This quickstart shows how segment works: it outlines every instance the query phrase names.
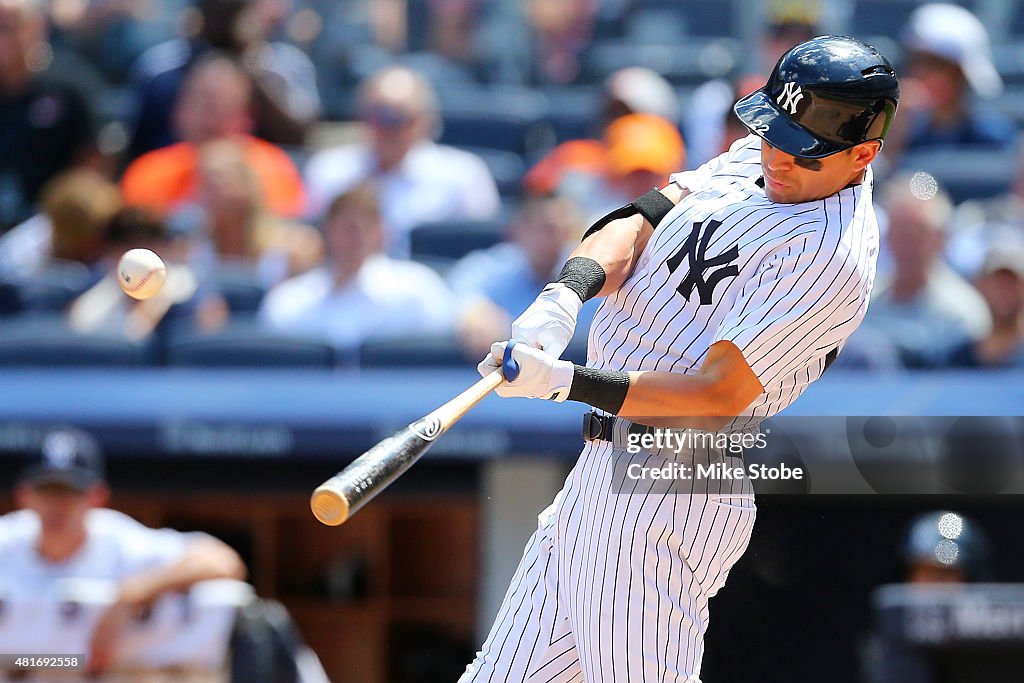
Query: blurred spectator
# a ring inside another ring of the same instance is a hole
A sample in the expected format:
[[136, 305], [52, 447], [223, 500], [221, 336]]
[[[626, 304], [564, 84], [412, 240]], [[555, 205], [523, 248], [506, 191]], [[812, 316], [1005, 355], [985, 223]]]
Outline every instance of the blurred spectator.
[[[555, 280], [569, 253], [578, 243], [586, 226], [578, 207], [566, 198], [551, 196], [527, 197], [509, 226], [507, 241], [490, 248], [470, 253], [458, 262], [448, 274], [448, 281], [460, 303], [458, 330], [461, 344], [469, 357], [485, 354], [494, 340], [509, 338], [511, 321], [530, 305], [546, 284]], [[594, 301], [584, 305], [577, 328], [585, 335], [598, 302]]]
[[45, 18], [38, 3], [33, 0], [5, 0], [0, 7], [0, 147], [0, 233], [29, 218], [35, 210], [35, 204], [43, 187], [50, 179], [71, 166], [88, 162], [94, 151], [93, 115], [87, 100], [77, 88], [57, 78], [51, 66], [53, 55], [46, 42]]
[[308, 270], [323, 261], [324, 247], [320, 232], [310, 226], [284, 219], [266, 210], [259, 180], [247, 162], [243, 148], [233, 140], [219, 140], [204, 145], [199, 152], [196, 201], [177, 212], [168, 222], [177, 230], [191, 236], [194, 246], [189, 260], [197, 267], [201, 277], [223, 265], [252, 269], [254, 279], [263, 287], [268, 288], [286, 278]]
[[1024, 247], [1019, 238], [1010, 244], [997, 242], [991, 245], [975, 285], [987, 304], [992, 320], [992, 330], [984, 337], [974, 342], [966, 342], [950, 351], [948, 365], [955, 367], [992, 368], [1024, 367]]
[[[614, 196], [604, 196], [612, 181], [609, 160], [608, 139], [579, 139], [561, 143], [532, 167], [523, 180], [524, 189], [531, 194], [539, 195], [555, 193], [567, 196], [590, 216], [601, 214], [622, 204], [620, 191], [614, 191]], [[605, 136], [614, 121], [631, 114], [647, 114], [661, 118], [674, 124], [679, 118], [679, 104], [677, 95], [668, 82], [654, 71], [643, 67], [627, 67], [614, 72], [605, 80], [600, 104], [594, 120], [594, 135], [600, 138]], [[640, 118], [647, 124], [632, 124], [634, 132], [641, 133], [644, 125], [660, 129], [664, 128], [649, 118]], [[674, 149], [683, 145], [676, 132], [666, 136], [671, 139], [669, 146]], [[674, 153], [670, 149], [655, 152], [663, 158]], [[665, 174], [679, 170], [683, 166], [679, 164]], [[617, 137], [627, 147], [630, 141]], [[676, 163], [683, 164], [686, 159], [677, 159]], [[647, 144], [638, 140], [637, 145]], [[629, 202], [637, 196], [629, 196]], [[646, 187], [640, 194], [651, 188]]]
[[[899, 583], [907, 584], [912, 588], [894, 602], [886, 600], [884, 604], [899, 604], [912, 600], [916, 610], [926, 613], [933, 606], [942, 626], [942, 615], [947, 611], [952, 594], [938, 587], [955, 591], [964, 584], [991, 581], [991, 551], [989, 539], [978, 524], [961, 513], [947, 510], [937, 510], [920, 514], [913, 519], [898, 551]], [[879, 683], [944, 680], [964, 680], [956, 671], [954, 649], [962, 649], [962, 645], [952, 646], [945, 642], [936, 649], [919, 647], [902, 639], [892, 639], [892, 632], [900, 629], [879, 629], [863, 643], [862, 658], [863, 670], [857, 680]], [[883, 602], [882, 593], [876, 593], [873, 599], [877, 616]], [[879, 590], [892, 590], [890, 586]]]
[[[105, 226], [102, 256], [95, 269], [102, 279], [74, 300], [69, 307], [67, 317], [69, 326], [74, 332], [120, 336], [133, 340], [144, 340], [160, 326], [179, 325], [209, 329], [223, 325], [222, 304], [214, 294], [201, 288], [192, 269], [184, 264], [184, 243], [172, 241], [162, 220], [145, 209], [128, 207], [118, 211]], [[128, 248], [150, 248], [162, 257], [167, 267], [166, 281], [159, 293], [149, 299], [138, 301], [129, 297], [121, 290], [116, 277], [116, 263]]]
[[165, 215], [198, 196], [200, 147], [216, 140], [234, 140], [244, 152], [246, 161], [258, 179], [268, 210], [280, 215], [294, 217], [303, 213], [305, 199], [301, 176], [288, 155], [279, 148], [251, 135], [252, 121], [249, 107], [252, 94], [251, 80], [234, 60], [216, 53], [210, 53], [196, 63], [185, 79], [174, 108], [174, 121], [183, 141], [148, 153], [134, 161], [126, 170], [121, 182], [126, 204], [145, 206]]
[[433, 270], [419, 263], [392, 259], [381, 252], [383, 233], [378, 199], [370, 189], [360, 187], [338, 196], [328, 208], [324, 226], [329, 261], [322, 266], [277, 285], [266, 295], [259, 316], [266, 327], [285, 333], [322, 339], [343, 350], [353, 350], [366, 339], [419, 334], [439, 334], [451, 331], [454, 317], [453, 297], [444, 282]]
[[480, 16], [483, 12], [485, 3], [480, 0], [426, 0], [426, 7], [428, 11], [427, 44], [428, 50], [450, 62], [474, 70], [478, 62], [479, 57], [476, 33]]
[[651, 114], [631, 114], [614, 119], [606, 128], [603, 142], [585, 140], [563, 143], [530, 170], [524, 180], [524, 185], [529, 192], [536, 194], [555, 193], [566, 197], [582, 208], [587, 218], [597, 217], [642, 195], [654, 187], [665, 186], [670, 174], [685, 167], [686, 149], [677, 128], [667, 120]]
[[668, 81], [651, 69], [637, 66], [619, 69], [608, 76], [604, 83], [602, 101], [596, 134], [600, 136], [610, 123], [623, 116], [638, 113], [651, 114], [665, 119], [674, 124], [678, 124], [680, 117], [680, 106], [678, 96]]
[[384, 223], [386, 252], [400, 256], [408, 254], [408, 233], [420, 223], [453, 219], [487, 219], [496, 215], [501, 205], [493, 177], [482, 160], [471, 153], [435, 143], [432, 139], [440, 125], [436, 95], [427, 81], [417, 72], [402, 66], [391, 66], [375, 73], [359, 87], [358, 106], [361, 118], [368, 128], [370, 143], [349, 145], [319, 152], [307, 163], [306, 176], [313, 216], [318, 218], [336, 195], [368, 182], [378, 191]]
[[914, 519], [900, 553], [905, 571], [905, 582], [916, 584], [944, 584], [974, 582], [987, 580], [990, 570], [990, 553], [989, 542], [982, 530], [970, 519], [958, 513], [950, 511], [937, 511], [923, 514]]
[[946, 253], [947, 258], [955, 269], [966, 278], [972, 279], [978, 275], [987, 251], [992, 244], [1007, 240], [1024, 239], [1024, 146], [1018, 146], [1017, 161], [1012, 183], [1009, 192], [990, 198], [965, 201], [956, 207], [954, 216], [957, 232], [951, 236]]
[[766, 13], [754, 55], [756, 64], [752, 71], [741, 72], [731, 79], [714, 79], [703, 84], [694, 91], [687, 112], [684, 128], [690, 168], [695, 168], [728, 150], [733, 141], [748, 134], [746, 128], [739, 124], [732, 113], [733, 104], [741, 97], [761, 87], [779, 59], [787, 50], [799, 43], [818, 35], [822, 9], [820, 0], [771, 0], [766, 7]]
[[[242, 579], [247, 571], [238, 555], [226, 544], [206, 534], [150, 529], [118, 511], [103, 508], [110, 498], [98, 445], [90, 436], [77, 430], [63, 430], [49, 433], [43, 441], [39, 458], [24, 470], [16, 483], [15, 498], [20, 510], [0, 517], [0, 583], [14, 591], [30, 591], [35, 599], [61, 605], [66, 599], [61, 585], [69, 579], [89, 579], [116, 582], [117, 600], [104, 610], [92, 630], [86, 667], [93, 672], [104, 672], [117, 664], [118, 646], [128, 622], [166, 593], [185, 591], [200, 581], [219, 578]], [[66, 650], [68, 635], [57, 630], [37, 632], [37, 652], [61, 652]]]
[[481, 45], [483, 56], [495, 78], [501, 82], [536, 86], [565, 85], [577, 82], [585, 75], [586, 53], [592, 44], [599, 7], [598, 0], [521, 0], [507, 5], [519, 12], [495, 13], [487, 28]]
[[885, 243], [892, 260], [892, 272], [879, 278], [872, 295], [871, 303], [860, 330], [851, 336], [851, 340], [872, 334], [893, 344], [906, 365], [913, 367], [934, 365], [946, 357], [952, 348], [968, 340], [977, 340], [987, 333], [990, 324], [983, 299], [971, 285], [953, 271], [942, 259], [952, 208], [949, 198], [943, 190], [934, 188], [935, 195], [922, 194], [921, 189], [908, 178], [899, 177], [891, 179], [880, 203], [889, 217]]
[[171, 36], [170, 21], [158, 22], [161, 7], [155, 7], [145, 0], [52, 0], [48, 5], [48, 16], [51, 27], [51, 41], [56, 51], [63, 49], [76, 53], [100, 69], [105, 79], [115, 83], [122, 83], [127, 79], [130, 67], [146, 47]]
[[24, 283], [44, 269], [50, 259], [78, 262], [90, 267], [100, 258], [104, 227], [121, 206], [121, 195], [116, 185], [92, 169], [78, 168], [67, 172], [51, 180], [43, 190], [40, 199], [42, 211], [0, 237], [0, 282]]
[[912, 14], [903, 36], [906, 65], [900, 76], [901, 97], [900, 113], [886, 142], [887, 155], [891, 163], [894, 155], [936, 146], [977, 146], [1003, 148], [1013, 143], [1017, 130], [1012, 120], [1000, 113], [979, 107], [972, 101], [972, 94], [990, 100], [1002, 92], [1003, 82], [993, 63], [988, 34], [984, 26], [969, 10], [956, 5], [939, 3], [920, 6]]
[[666, 185], [669, 175], [686, 166], [686, 149], [676, 126], [665, 119], [647, 114], [632, 114], [615, 120], [605, 131], [608, 167], [607, 194], [603, 193], [609, 205], [622, 205], [642, 195], [651, 189]]
[[238, 59], [246, 68], [253, 81], [253, 102], [248, 105], [254, 109], [255, 135], [278, 144], [303, 144], [307, 130], [319, 116], [320, 104], [315, 68], [307, 56], [295, 46], [282, 42], [269, 42], [268, 37], [278, 12], [266, 5], [277, 5], [281, 0], [194, 0], [199, 20], [198, 32], [193, 39], [177, 39], [155, 46], [144, 53], [135, 66], [129, 89], [133, 110], [129, 116], [132, 135], [129, 151], [129, 160], [154, 149], [170, 145], [185, 136], [174, 124], [170, 116], [186, 73], [209, 50], [223, 51]]
[[524, 0], [524, 7], [531, 33], [531, 83], [561, 85], [572, 83], [577, 80], [583, 70], [583, 54], [592, 41], [598, 3], [593, 0]]

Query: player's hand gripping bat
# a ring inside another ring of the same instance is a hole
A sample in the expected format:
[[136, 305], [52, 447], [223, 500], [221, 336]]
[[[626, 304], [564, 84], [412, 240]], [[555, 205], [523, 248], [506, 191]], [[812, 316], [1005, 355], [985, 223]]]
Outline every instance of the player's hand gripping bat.
[[440, 407], [375, 445], [337, 474], [319, 486], [312, 494], [310, 504], [314, 516], [322, 523], [333, 526], [341, 525], [359, 509], [389, 485], [424, 455], [434, 442], [473, 407], [507, 379], [513, 381], [520, 370], [510, 354], [515, 342], [509, 342], [503, 355], [502, 368], [486, 376]]

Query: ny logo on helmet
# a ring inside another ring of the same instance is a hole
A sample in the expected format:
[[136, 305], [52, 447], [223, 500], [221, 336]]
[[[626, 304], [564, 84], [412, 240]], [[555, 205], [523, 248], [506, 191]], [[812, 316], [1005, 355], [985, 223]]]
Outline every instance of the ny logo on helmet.
[[800, 86], [793, 82], [788, 82], [784, 84], [783, 90], [778, 99], [778, 104], [791, 115], [797, 114], [797, 107], [803, 96]]

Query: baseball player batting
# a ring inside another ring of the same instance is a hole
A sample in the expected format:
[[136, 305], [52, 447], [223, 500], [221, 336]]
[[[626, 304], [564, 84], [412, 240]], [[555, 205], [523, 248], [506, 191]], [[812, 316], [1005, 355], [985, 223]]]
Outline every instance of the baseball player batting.
[[[554, 282], [514, 323], [512, 356], [519, 364], [519, 376], [496, 389], [501, 396], [580, 401], [594, 407], [584, 418], [584, 448], [555, 501], [543, 511], [487, 639], [460, 683], [636, 683], [698, 683], [710, 600], [723, 586], [730, 569], [747, 548], [757, 510], [749, 477], [681, 476], [668, 487], [623, 474], [676, 463], [683, 474], [701, 463], [743, 464], [734, 451], [713, 439], [654, 439], [666, 427], [678, 435], [758, 433], [759, 422], [787, 407], [827, 369], [864, 316], [874, 278], [878, 239], [870, 169], [894, 116], [900, 91], [892, 66], [875, 48], [848, 37], [824, 36], [799, 44], [781, 57], [764, 88], [738, 101], [734, 110], [752, 134], [695, 171], [674, 174], [666, 188], [653, 191], [595, 223]], [[587, 367], [558, 359], [570, 338], [582, 302], [596, 295], [605, 298], [590, 328]], [[485, 375], [500, 367], [507, 343], [497, 343], [478, 369]]]

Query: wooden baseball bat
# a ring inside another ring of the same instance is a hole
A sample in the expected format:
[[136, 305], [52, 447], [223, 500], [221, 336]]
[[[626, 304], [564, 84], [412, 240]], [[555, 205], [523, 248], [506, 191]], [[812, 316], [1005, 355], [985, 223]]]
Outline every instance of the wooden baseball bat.
[[[497, 370], [484, 377], [445, 404], [375, 445], [337, 474], [322, 484], [313, 492], [310, 503], [313, 514], [321, 523], [337, 527], [389, 485], [424, 455], [434, 442], [471, 409], [505, 380], [501, 370]], [[509, 363], [507, 352], [505, 362]]]

